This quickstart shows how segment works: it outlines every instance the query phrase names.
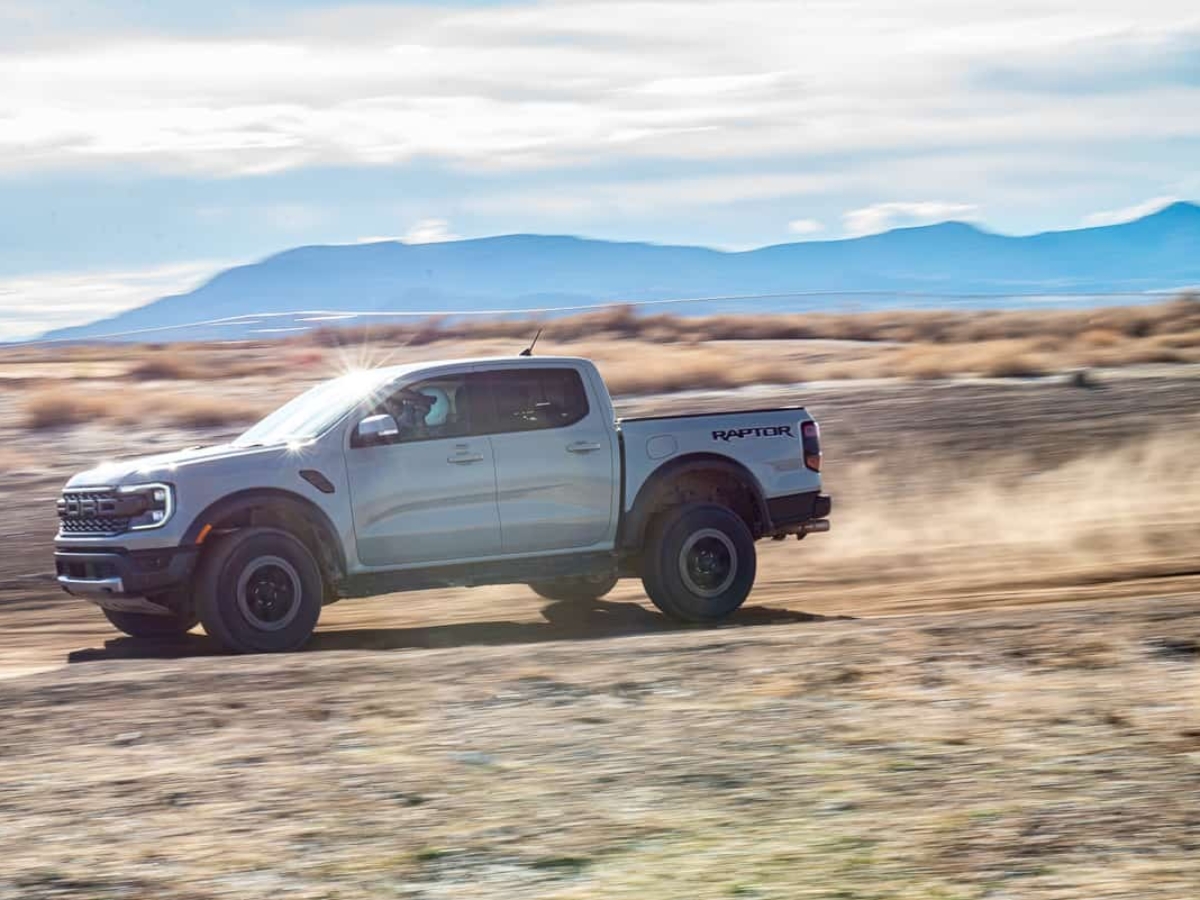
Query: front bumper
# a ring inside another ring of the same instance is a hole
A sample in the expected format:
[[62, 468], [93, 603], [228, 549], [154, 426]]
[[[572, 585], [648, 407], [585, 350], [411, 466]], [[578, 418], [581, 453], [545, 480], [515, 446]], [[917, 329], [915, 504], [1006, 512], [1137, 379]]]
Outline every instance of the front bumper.
[[107, 600], [134, 597], [144, 597], [173, 590], [188, 584], [198, 557], [198, 548], [188, 547], [133, 551], [118, 547], [63, 548], [59, 546], [54, 554], [57, 580], [67, 593], [83, 596], [104, 606]]

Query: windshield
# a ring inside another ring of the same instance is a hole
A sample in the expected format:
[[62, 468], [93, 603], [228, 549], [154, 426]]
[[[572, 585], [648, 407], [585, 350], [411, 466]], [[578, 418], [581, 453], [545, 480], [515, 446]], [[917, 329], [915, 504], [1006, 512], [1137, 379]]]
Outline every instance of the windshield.
[[306, 440], [317, 437], [333, 425], [358, 403], [386, 381], [386, 376], [379, 371], [359, 371], [318, 385], [293, 399], [258, 422], [233, 442], [236, 447], [257, 446]]

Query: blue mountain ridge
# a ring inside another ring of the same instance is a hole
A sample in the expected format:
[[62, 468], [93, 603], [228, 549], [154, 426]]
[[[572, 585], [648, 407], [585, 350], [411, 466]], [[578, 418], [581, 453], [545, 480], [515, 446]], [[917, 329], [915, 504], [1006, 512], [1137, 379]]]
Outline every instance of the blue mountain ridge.
[[[994, 295], [1166, 291], [1200, 284], [1200, 205], [1179, 201], [1139, 220], [1115, 225], [1021, 236], [998, 235], [961, 221], [898, 229], [859, 238], [782, 244], [737, 253], [697, 247], [519, 234], [427, 244], [390, 241], [353, 245], [304, 246], [223, 271], [189, 293], [166, 297], [101, 321], [48, 332], [47, 339], [88, 339], [112, 333], [181, 325], [221, 317], [306, 310], [446, 313], [457, 310], [506, 310], [693, 297], [830, 292], [826, 297], [775, 297], [743, 302], [710, 302], [665, 307], [684, 315], [736, 310], [749, 313], [828, 308], [847, 301], [836, 292], [875, 291], [879, 296], [851, 298], [855, 308], [949, 305], [917, 294], [983, 294], [970, 304], [995, 307], [1021, 305], [1019, 300]], [[242, 336], [273, 324], [269, 321], [232, 326], [183, 328], [162, 333], [164, 339]]]

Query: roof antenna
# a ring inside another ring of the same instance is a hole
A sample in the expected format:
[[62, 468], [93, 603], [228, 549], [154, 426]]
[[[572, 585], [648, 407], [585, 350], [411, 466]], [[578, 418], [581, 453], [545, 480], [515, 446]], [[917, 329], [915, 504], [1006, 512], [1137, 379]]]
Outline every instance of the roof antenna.
[[539, 328], [534, 338], [529, 347], [520, 352], [519, 357], [531, 357], [533, 349], [537, 342], [542, 332], [542, 328]]

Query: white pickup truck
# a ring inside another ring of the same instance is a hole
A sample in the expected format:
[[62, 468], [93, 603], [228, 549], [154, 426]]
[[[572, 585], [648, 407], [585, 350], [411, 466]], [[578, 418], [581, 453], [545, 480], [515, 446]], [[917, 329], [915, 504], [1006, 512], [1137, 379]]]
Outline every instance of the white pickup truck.
[[716, 622], [740, 608], [756, 577], [756, 539], [828, 531], [830, 499], [820, 492], [821, 455], [817, 423], [800, 407], [682, 416], [618, 419], [598, 369], [584, 359], [515, 357], [425, 363], [357, 372], [323, 383], [292, 400], [228, 444], [103, 465], [72, 477], [58, 502], [57, 577], [64, 590], [96, 602], [118, 629], [137, 637], [179, 635], [199, 623], [225, 649], [244, 652], [286, 651], [301, 647], [313, 632], [323, 605], [339, 599], [440, 586], [525, 583], [547, 599], [590, 601], [605, 595], [620, 577], [640, 577], [653, 604], [670, 617], [689, 622]]

